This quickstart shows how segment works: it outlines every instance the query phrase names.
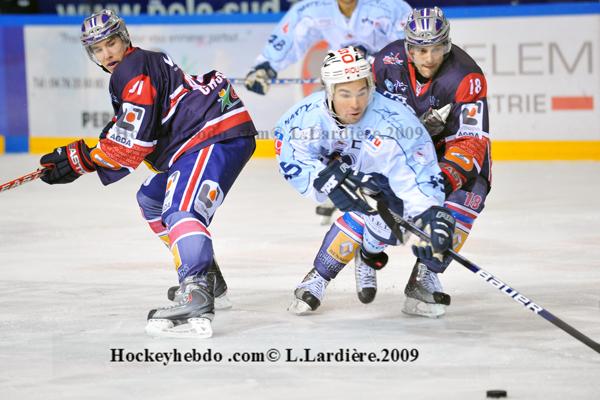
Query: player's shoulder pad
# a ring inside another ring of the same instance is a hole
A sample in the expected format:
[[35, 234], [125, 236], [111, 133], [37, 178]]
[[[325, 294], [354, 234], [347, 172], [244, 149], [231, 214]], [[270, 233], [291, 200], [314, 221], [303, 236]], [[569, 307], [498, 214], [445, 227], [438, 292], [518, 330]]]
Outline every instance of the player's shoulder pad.
[[151, 71], [149, 59], [149, 52], [138, 48], [133, 48], [123, 59], [115, 69], [110, 80], [111, 91], [116, 95], [120, 97], [121, 102], [128, 102], [143, 105], [149, 105], [153, 104], [157, 94], [156, 88], [154, 86], [151, 79]]
[[287, 129], [293, 125], [297, 126], [299, 124], [307, 125], [311, 122], [318, 122], [322, 113], [327, 112], [325, 102], [325, 92], [319, 91], [306, 97], [299, 102], [295, 104], [283, 114], [278, 123], [278, 126]]
[[330, 11], [334, 4], [337, 8], [337, 0], [307, 0], [303, 1], [298, 1], [293, 4], [289, 9], [288, 13], [300, 15], [317, 15], [330, 16]]
[[473, 59], [466, 52], [456, 45], [452, 45], [452, 55], [444, 69], [444, 73], [441, 77], [453, 86], [455, 85], [454, 92], [454, 101], [458, 103], [467, 103], [476, 101], [487, 96], [487, 82], [481, 69]]

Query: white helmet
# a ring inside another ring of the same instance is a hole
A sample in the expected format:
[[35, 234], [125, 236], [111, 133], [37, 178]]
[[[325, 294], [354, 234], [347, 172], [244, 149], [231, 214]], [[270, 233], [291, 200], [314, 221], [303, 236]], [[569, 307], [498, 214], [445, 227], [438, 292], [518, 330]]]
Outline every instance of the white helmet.
[[334, 51], [330, 50], [323, 62], [321, 69], [321, 80], [326, 89], [327, 103], [330, 112], [335, 116], [333, 108], [333, 97], [336, 84], [354, 81], [363, 79], [367, 79], [367, 83], [370, 92], [369, 95], [371, 97], [375, 87], [370, 63], [366, 59], [362, 52], [351, 46]]
[[405, 49], [407, 53], [411, 47], [418, 47], [431, 46], [439, 44], [444, 44], [444, 54], [448, 53], [451, 48], [450, 29], [450, 25], [442, 10], [436, 6], [432, 8], [414, 9], [408, 18], [404, 29], [405, 35]]
[[93, 14], [85, 19], [81, 27], [81, 35], [80, 40], [91, 60], [100, 66], [100, 64], [91, 51], [91, 46], [114, 35], [119, 35], [127, 45], [131, 45], [130, 37], [124, 22], [113, 10], [105, 9]]

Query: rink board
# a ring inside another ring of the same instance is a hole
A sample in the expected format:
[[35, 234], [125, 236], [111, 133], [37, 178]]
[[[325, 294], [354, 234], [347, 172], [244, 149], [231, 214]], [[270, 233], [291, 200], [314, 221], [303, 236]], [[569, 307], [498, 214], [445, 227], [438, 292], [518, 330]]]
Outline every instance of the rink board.
[[[447, 12], [451, 20], [453, 42], [465, 48], [482, 68], [488, 80], [488, 98], [493, 154], [496, 159], [509, 160], [531, 159], [600, 160], [600, 70], [600, 3], [497, 7], [448, 8]], [[72, 137], [94, 138], [113, 114], [107, 91], [109, 77], [87, 58], [79, 43], [79, 17], [0, 18], [1, 45], [6, 53], [5, 62], [0, 68], [0, 111], [0, 134], [6, 135], [6, 151], [44, 152]], [[245, 77], [280, 16], [276, 15], [229, 16], [202, 17], [129, 17], [127, 21], [134, 44], [144, 48], [165, 51], [187, 72], [196, 73], [217, 69], [234, 78]], [[266, 97], [247, 92], [240, 84], [235, 88], [248, 107], [263, 140], [270, 138], [280, 116], [312, 89], [304, 85], [280, 85], [272, 88]], [[279, 77], [310, 77], [315, 75], [322, 50], [314, 48], [303, 60], [281, 72]], [[275, 153], [266, 141], [258, 146], [257, 157], [272, 157]], [[578, 35], [564, 35], [576, 26]]]

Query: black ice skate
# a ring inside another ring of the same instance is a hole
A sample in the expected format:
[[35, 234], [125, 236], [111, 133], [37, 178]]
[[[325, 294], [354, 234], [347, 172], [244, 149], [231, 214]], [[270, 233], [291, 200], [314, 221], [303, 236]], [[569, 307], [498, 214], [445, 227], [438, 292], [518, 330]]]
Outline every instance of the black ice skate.
[[294, 298], [291, 304], [288, 308], [289, 311], [297, 315], [306, 315], [317, 309], [320, 305], [324, 297], [326, 288], [329, 282], [321, 276], [315, 268], [313, 267], [294, 291]]
[[[213, 261], [207, 273], [209, 278], [213, 279], [214, 283], [215, 309], [218, 310], [230, 309], [232, 307], [232, 303], [227, 294], [228, 288], [225, 280], [215, 259]], [[173, 286], [168, 289], [167, 296], [169, 300], [176, 302], [181, 302], [182, 291], [181, 286]]]
[[366, 264], [360, 250], [357, 250], [355, 258], [355, 274], [357, 295], [360, 301], [365, 304], [371, 303], [375, 298], [377, 291], [377, 285], [376, 270]]
[[211, 322], [214, 317], [214, 296], [211, 289], [213, 284], [212, 279], [207, 279], [209, 276], [193, 276], [185, 278], [182, 284], [182, 293], [181, 300], [175, 305], [151, 310], [148, 315], [148, 319], [146, 331], [150, 336], [169, 337], [182, 337], [207, 338], [212, 336], [212, 331]]
[[404, 307], [402, 311], [407, 314], [427, 317], [432, 318], [438, 318], [445, 314], [445, 307], [450, 304], [450, 296], [444, 292], [436, 273], [429, 270], [427, 266], [417, 260], [404, 292], [406, 296]]

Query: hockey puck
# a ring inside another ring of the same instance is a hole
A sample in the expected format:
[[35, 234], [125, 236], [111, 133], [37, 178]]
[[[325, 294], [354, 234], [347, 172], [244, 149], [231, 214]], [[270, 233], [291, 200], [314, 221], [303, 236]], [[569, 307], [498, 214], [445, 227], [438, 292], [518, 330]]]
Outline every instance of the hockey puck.
[[489, 398], [500, 398], [507, 397], [507, 392], [504, 390], [489, 390], [486, 392], [486, 396]]

